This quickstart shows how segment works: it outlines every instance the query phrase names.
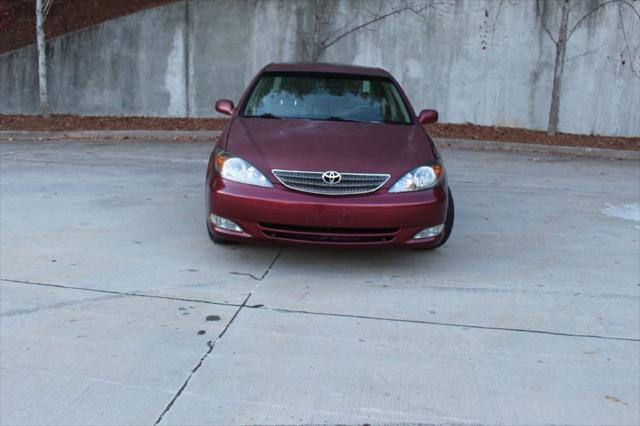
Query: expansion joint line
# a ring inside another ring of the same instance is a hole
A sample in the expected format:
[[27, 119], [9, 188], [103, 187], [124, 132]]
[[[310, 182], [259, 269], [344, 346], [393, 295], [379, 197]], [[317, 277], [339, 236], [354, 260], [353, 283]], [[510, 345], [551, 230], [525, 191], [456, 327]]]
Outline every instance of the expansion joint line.
[[216, 302], [199, 299], [155, 295], [133, 292], [125, 292], [113, 290], [98, 289], [69, 285], [37, 282], [31, 281], [0, 278], [0, 282], [4, 282], [37, 286], [58, 288], [70, 290], [77, 290], [98, 293], [103, 293], [123, 296], [147, 298], [155, 299], [176, 301], [208, 304], [213, 305], [237, 307], [242, 306], [236, 303]]

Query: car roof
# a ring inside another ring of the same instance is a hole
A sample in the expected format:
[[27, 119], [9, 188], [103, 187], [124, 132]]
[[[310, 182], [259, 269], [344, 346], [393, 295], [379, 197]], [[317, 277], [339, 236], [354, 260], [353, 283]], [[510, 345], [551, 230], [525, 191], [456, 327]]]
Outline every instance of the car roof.
[[319, 73], [342, 74], [365, 76], [390, 77], [389, 73], [381, 68], [377, 68], [342, 64], [320, 63], [271, 63], [264, 68], [263, 71], [268, 72], [308, 72]]

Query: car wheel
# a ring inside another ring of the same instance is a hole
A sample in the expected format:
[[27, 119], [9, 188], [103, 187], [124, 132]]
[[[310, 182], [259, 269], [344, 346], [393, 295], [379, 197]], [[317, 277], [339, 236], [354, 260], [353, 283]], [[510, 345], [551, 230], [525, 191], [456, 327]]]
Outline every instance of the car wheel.
[[416, 250], [429, 250], [434, 249], [440, 247], [446, 243], [449, 238], [453, 228], [455, 211], [453, 198], [450, 188], [448, 191], [448, 201], [449, 199], [447, 214], [445, 221], [444, 236], [441, 242], [437, 245], [433, 247], [423, 248], [419, 248]]
[[451, 234], [454, 222], [455, 209], [454, 208], [454, 200], [450, 189], [448, 189], [448, 195], [449, 201], [447, 215], [445, 223], [445, 231], [444, 229], [445, 234], [443, 239], [437, 247], [444, 245], [449, 238]]
[[232, 241], [216, 236], [215, 234], [211, 232], [209, 228], [208, 223], [206, 223], [207, 232], [211, 241], [216, 244], [228, 244], [232, 243]]

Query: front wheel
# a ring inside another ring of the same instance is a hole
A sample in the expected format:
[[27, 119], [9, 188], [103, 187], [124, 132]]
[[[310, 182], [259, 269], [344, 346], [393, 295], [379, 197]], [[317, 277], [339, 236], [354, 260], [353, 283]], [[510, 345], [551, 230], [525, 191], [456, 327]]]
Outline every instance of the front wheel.
[[448, 189], [448, 198], [449, 200], [447, 214], [445, 222], [444, 236], [443, 240], [435, 247], [439, 247], [445, 244], [449, 238], [451, 234], [454, 222], [454, 213], [455, 215], [454, 202], [453, 197], [450, 189]]
[[447, 214], [445, 219], [444, 236], [442, 240], [436, 246], [424, 248], [419, 248], [416, 250], [431, 250], [440, 247], [446, 243], [449, 238], [453, 228], [455, 211], [453, 197], [450, 189], [448, 189], [448, 205]]
[[207, 232], [211, 241], [216, 244], [230, 244], [231, 242], [232, 241], [217, 236], [213, 233], [211, 231], [209, 228], [209, 224], [207, 222], [206, 224]]

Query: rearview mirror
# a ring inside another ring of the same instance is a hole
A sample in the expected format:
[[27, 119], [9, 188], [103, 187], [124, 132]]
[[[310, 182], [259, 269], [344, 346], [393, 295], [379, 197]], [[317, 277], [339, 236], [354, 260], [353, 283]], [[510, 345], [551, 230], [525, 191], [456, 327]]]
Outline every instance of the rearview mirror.
[[221, 99], [216, 101], [215, 106], [215, 110], [220, 113], [228, 115], [232, 115], [234, 110], [234, 106], [233, 102], [227, 99]]
[[419, 115], [418, 120], [420, 124], [425, 124], [434, 123], [438, 121], [438, 112], [435, 110], [430, 109], [426, 109], [421, 111]]

